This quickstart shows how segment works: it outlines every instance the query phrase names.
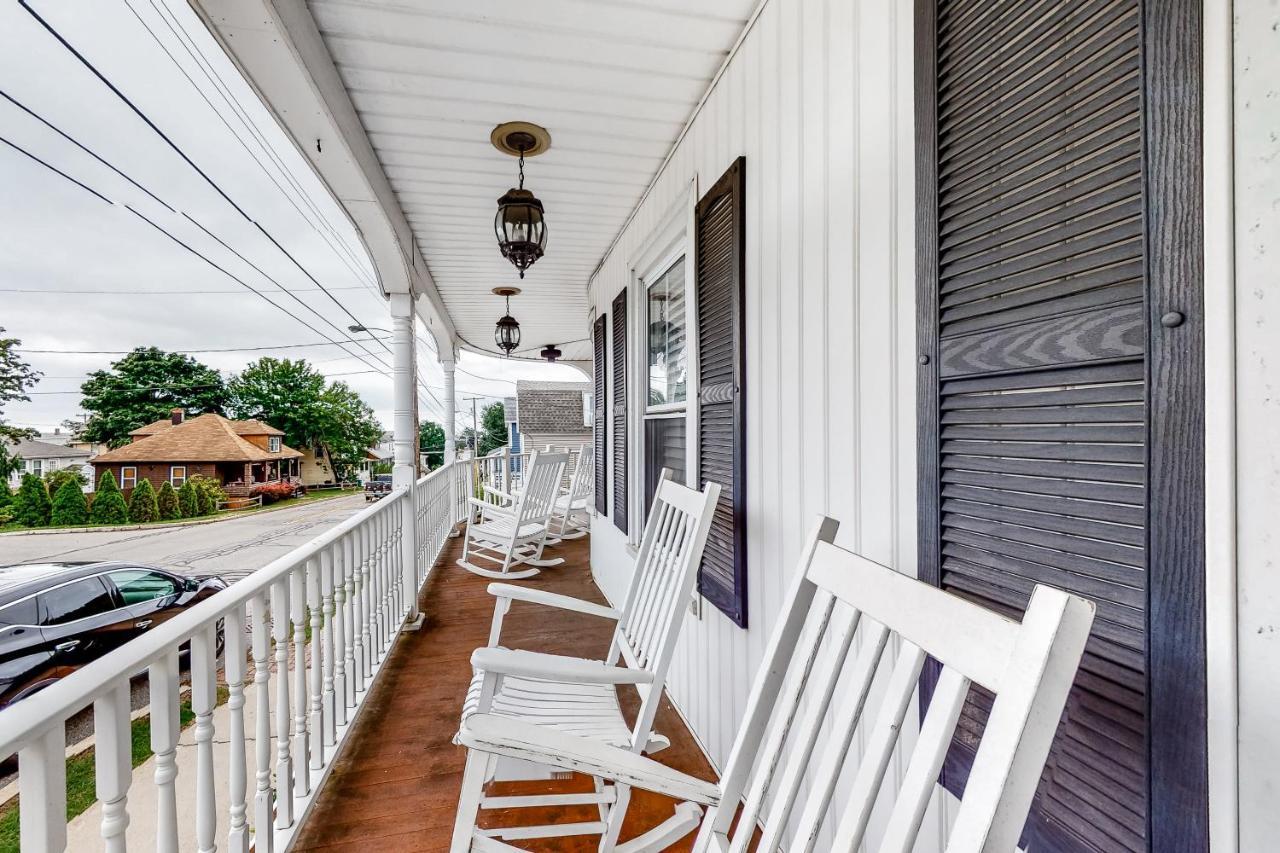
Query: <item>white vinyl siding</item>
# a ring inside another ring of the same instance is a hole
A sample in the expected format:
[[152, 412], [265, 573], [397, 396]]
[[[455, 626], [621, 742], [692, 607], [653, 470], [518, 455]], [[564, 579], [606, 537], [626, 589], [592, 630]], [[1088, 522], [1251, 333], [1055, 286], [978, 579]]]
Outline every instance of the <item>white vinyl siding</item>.
[[[882, 563], [915, 573], [915, 446], [913, 70], [912, 4], [906, 0], [841, 2], [837, 0], [769, 0], [592, 284], [591, 298], [598, 315], [642, 270], [631, 269], [695, 179], [699, 199], [740, 155], [745, 156], [747, 402], [748, 630], [741, 630], [712, 606], [687, 616], [667, 690], [716, 765], [723, 767], [806, 531], [820, 512], [841, 521], [837, 542]], [[591, 541], [593, 570], [603, 590], [616, 604], [625, 594], [632, 564], [624, 539], [607, 520], [596, 520]], [[917, 850], [939, 849], [943, 832], [939, 810], [931, 808]]]

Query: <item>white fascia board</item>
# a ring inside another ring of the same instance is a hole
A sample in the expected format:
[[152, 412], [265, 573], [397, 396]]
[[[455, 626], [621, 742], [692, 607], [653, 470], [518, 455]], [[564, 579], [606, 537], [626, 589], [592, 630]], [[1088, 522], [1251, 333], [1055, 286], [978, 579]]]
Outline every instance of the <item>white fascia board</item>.
[[417, 310], [442, 353], [452, 352], [458, 341], [455, 329], [416, 242], [411, 228], [386, 177], [315, 22], [304, 0], [189, 0], [194, 10], [347, 214], [368, 251], [384, 294], [415, 293]]

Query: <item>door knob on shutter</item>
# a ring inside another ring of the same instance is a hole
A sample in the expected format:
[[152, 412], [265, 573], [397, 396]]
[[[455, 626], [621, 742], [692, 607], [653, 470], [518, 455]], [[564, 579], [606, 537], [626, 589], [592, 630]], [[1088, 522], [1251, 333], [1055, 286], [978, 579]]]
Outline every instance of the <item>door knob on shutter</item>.
[[1162, 315], [1160, 321], [1162, 326], [1166, 328], [1174, 328], [1182, 325], [1185, 320], [1185, 315], [1181, 312], [1175, 311], [1171, 311]]

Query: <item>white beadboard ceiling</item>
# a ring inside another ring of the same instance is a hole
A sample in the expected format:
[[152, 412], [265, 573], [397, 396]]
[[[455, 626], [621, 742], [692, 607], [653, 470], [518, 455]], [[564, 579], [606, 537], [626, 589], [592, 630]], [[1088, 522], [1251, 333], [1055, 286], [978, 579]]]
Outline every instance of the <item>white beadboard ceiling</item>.
[[[471, 344], [493, 351], [493, 328], [503, 301], [489, 293], [494, 286], [517, 285], [525, 291], [511, 302], [530, 356], [547, 343], [559, 344], [566, 357], [589, 360], [587, 280], [644, 192], [747, 23], [757, 0], [396, 0], [309, 0], [308, 6], [401, 205], [459, 335]], [[526, 184], [545, 204], [549, 235], [546, 254], [519, 282], [516, 270], [499, 254], [493, 232], [496, 199], [516, 182], [517, 160], [494, 150], [488, 139], [493, 126], [516, 119], [546, 126], [552, 137], [552, 150], [526, 162]]]

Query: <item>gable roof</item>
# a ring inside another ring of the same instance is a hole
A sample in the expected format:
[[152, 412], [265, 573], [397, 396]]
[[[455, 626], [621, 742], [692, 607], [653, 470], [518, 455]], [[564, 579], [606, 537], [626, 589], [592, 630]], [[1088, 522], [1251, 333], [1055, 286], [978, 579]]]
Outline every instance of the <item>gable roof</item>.
[[37, 440], [24, 439], [17, 442], [11, 450], [12, 455], [24, 459], [83, 458], [87, 459], [91, 454], [87, 449], [71, 447]]
[[[131, 443], [94, 457], [94, 463], [135, 462], [252, 462], [301, 457], [301, 453], [281, 443], [281, 452], [272, 453], [246, 440], [242, 435], [263, 435], [261, 428], [266, 427], [270, 436], [283, 433], [257, 421], [235, 422], [216, 414], [208, 413], [185, 421], [177, 425], [164, 421], [168, 428], [138, 437]], [[237, 425], [250, 424], [247, 428]], [[158, 425], [153, 424], [143, 430]]]
[[[236, 433], [241, 436], [252, 435], [283, 436], [284, 432], [257, 419], [233, 420], [227, 419]], [[175, 427], [170, 418], [165, 418], [131, 431], [129, 435], [135, 437], [141, 437], [158, 434]], [[181, 423], [188, 423], [187, 419]]]

